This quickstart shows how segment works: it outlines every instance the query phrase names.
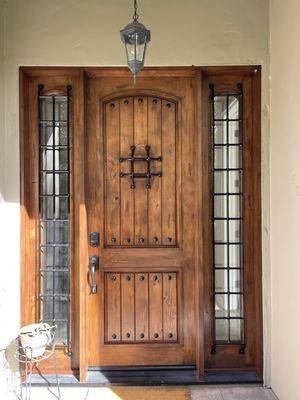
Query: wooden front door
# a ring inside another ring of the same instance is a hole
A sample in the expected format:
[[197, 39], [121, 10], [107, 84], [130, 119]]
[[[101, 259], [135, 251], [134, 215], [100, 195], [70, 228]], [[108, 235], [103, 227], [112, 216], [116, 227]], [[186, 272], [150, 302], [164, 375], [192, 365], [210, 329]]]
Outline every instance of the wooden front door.
[[88, 232], [99, 232], [99, 244], [94, 247], [89, 242], [89, 256], [99, 256], [99, 270], [94, 273], [94, 282], [97, 286], [92, 294], [92, 275], [88, 276], [87, 309], [87, 342], [89, 366], [146, 365], [195, 365], [195, 349], [197, 337], [195, 306], [195, 238], [197, 215], [195, 164], [195, 151], [196, 145], [194, 79], [192, 75], [181, 76], [153, 75], [139, 78], [135, 87], [131, 75], [126, 72], [116, 76], [90, 77], [87, 83], [87, 143], [86, 159], [87, 167], [86, 208], [88, 220]]

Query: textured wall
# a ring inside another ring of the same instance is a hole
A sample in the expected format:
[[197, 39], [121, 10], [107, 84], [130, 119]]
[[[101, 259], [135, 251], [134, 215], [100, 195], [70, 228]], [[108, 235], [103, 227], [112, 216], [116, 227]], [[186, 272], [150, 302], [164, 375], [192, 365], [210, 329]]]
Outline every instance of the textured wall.
[[299, 367], [300, 353], [299, 345], [300, 329], [300, 274], [299, 251], [300, 225], [300, 96], [300, 82], [299, 78], [300, 64], [300, 27], [299, 23], [300, 11], [300, 0], [271, 0], [271, 7], [271, 177], [271, 255], [272, 303], [271, 382], [280, 400], [300, 400], [300, 387], [299, 383], [300, 371]]
[[[0, 288], [0, 320], [7, 320], [6, 330], [0, 337], [0, 348], [6, 345], [17, 330], [19, 322], [19, 203], [18, 110], [18, 65], [124, 65], [124, 53], [119, 37], [119, 31], [132, 17], [132, 0], [10, 0], [6, 1], [0, 0], [1, 8], [1, 54], [0, 58], [1, 76], [1, 91], [0, 102], [2, 114], [0, 140], [0, 264], [1, 271]], [[141, 19], [152, 31], [152, 39], [146, 61], [148, 65], [222, 65], [263, 64], [263, 143], [264, 253], [264, 268], [265, 304], [267, 309], [269, 296], [268, 228], [269, 224], [268, 155], [268, 35], [269, 23], [268, 0], [139, 0]], [[268, 324], [266, 319], [265, 334], [268, 335]]]

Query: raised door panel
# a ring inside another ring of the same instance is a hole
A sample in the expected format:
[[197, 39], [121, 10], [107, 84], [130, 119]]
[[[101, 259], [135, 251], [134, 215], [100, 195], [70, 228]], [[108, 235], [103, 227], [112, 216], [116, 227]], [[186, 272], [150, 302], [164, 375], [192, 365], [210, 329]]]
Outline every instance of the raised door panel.
[[180, 308], [180, 292], [178, 284], [178, 272], [174, 271], [166, 272], [155, 271], [150, 273], [146, 272], [105, 272], [105, 343], [110, 344], [151, 343], [178, 342], [180, 338], [178, 328], [180, 320], [179, 310]]
[[179, 246], [177, 234], [179, 228], [178, 210], [179, 204], [175, 194], [180, 190], [176, 174], [176, 164], [179, 160], [179, 147], [177, 141], [178, 107], [176, 102], [153, 96], [142, 95], [117, 98], [103, 103], [104, 116], [103, 120], [104, 128], [105, 192], [105, 247], [170, 247]]

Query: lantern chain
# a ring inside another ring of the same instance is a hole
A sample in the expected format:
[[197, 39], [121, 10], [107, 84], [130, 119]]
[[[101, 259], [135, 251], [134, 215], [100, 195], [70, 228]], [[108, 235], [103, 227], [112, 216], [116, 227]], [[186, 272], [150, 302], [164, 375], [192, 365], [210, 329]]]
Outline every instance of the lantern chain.
[[134, 11], [133, 20], [136, 21], [138, 20], [139, 16], [137, 13], [137, 0], [134, 0]]

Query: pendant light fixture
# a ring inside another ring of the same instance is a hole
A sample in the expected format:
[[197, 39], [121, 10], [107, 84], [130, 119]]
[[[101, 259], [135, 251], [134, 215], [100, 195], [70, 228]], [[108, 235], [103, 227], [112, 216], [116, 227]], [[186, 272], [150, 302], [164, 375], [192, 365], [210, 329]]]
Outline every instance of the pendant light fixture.
[[138, 1], [134, 0], [134, 10], [133, 21], [127, 25], [120, 31], [121, 39], [125, 46], [127, 62], [129, 68], [134, 76], [134, 82], [136, 82], [137, 75], [144, 65], [144, 63], [147, 45], [150, 40], [150, 31], [142, 24], [138, 20], [139, 16], [137, 13], [137, 2]]

